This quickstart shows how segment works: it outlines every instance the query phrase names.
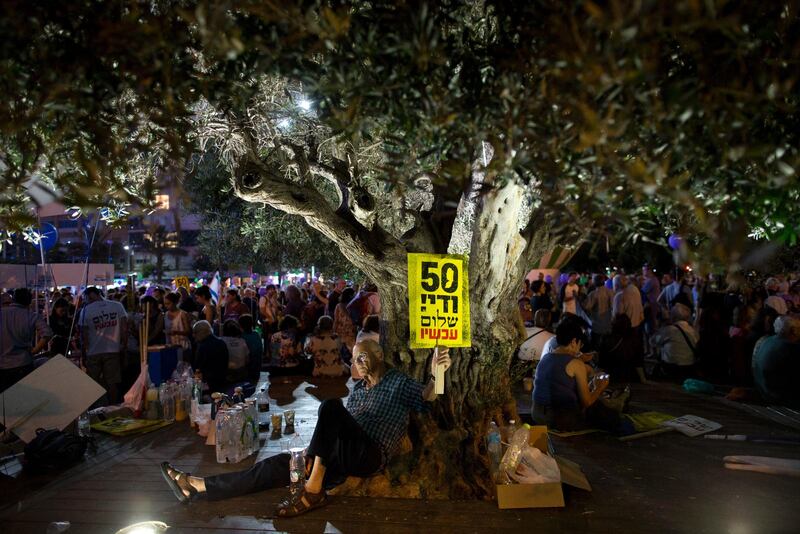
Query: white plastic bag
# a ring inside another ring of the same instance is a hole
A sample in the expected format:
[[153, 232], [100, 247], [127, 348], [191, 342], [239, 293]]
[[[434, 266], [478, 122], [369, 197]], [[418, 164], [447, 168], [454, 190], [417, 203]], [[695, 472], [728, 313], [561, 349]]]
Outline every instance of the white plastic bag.
[[508, 473], [511, 478], [517, 482], [523, 484], [535, 484], [556, 482], [560, 482], [560, 471], [557, 463], [555, 459], [534, 447], [526, 446], [523, 450], [518, 465], [514, 471]]
[[144, 407], [145, 395], [150, 383], [147, 364], [143, 364], [141, 368], [140, 374], [135, 382], [128, 392], [124, 396], [123, 406], [127, 407], [133, 411], [136, 417], [139, 417]]

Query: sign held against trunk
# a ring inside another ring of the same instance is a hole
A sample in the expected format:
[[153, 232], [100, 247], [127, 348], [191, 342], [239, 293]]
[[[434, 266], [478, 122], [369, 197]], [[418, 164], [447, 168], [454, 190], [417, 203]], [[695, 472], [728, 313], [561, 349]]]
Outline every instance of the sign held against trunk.
[[[469, 306], [469, 286], [467, 268], [467, 257], [460, 255], [408, 254], [409, 323], [410, 329], [410, 347], [414, 349], [444, 347], [471, 347], [471, 336]], [[444, 371], [440, 366], [435, 374], [436, 394], [442, 394], [444, 386]]]

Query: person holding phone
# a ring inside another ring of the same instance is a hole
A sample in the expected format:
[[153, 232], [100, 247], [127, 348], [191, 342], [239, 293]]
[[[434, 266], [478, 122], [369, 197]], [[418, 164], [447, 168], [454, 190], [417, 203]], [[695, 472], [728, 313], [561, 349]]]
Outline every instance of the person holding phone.
[[[609, 387], [609, 377], [605, 373], [596, 375], [581, 357], [581, 349], [586, 342], [586, 335], [580, 325], [573, 321], [562, 321], [556, 329], [557, 348], [543, 356], [536, 369], [534, 383], [532, 416], [535, 422], [562, 431], [574, 431], [589, 428], [598, 428], [614, 432], [620, 432], [621, 419], [618, 412], [600, 402], [604, 391]], [[593, 382], [593, 389], [589, 382]]]

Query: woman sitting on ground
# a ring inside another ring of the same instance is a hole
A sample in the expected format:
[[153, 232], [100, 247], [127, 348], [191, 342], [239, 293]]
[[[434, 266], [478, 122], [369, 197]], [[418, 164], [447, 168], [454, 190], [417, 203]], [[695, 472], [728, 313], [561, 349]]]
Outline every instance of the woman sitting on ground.
[[659, 351], [662, 368], [667, 376], [681, 381], [694, 375], [695, 369], [695, 354], [697, 342], [697, 335], [693, 328], [688, 322], [691, 318], [691, 310], [684, 305], [679, 303], [672, 306], [670, 313], [671, 324], [662, 326], [652, 338], [652, 344]]
[[620, 413], [600, 402], [601, 396], [609, 384], [608, 376], [594, 376], [594, 371], [580, 358], [582, 345], [586, 342], [586, 336], [582, 328], [575, 321], [562, 321], [556, 329], [557, 349], [544, 355], [536, 368], [534, 383], [532, 416], [535, 422], [562, 431], [574, 431], [589, 428], [598, 428], [614, 432], [620, 432]]
[[349, 369], [343, 363], [341, 357], [341, 340], [333, 331], [333, 321], [329, 316], [325, 315], [318, 320], [316, 328], [312, 335], [307, 338], [304, 350], [312, 359], [314, 363], [313, 377], [338, 377], [349, 374]]
[[310, 370], [309, 364], [314, 365], [302, 356], [302, 346], [300, 342], [300, 335], [298, 332], [299, 321], [294, 315], [285, 315], [282, 319], [279, 325], [279, 331], [274, 334], [271, 340], [273, 347], [271, 352], [278, 355], [278, 360], [277, 365], [270, 365], [269, 370], [271, 376], [290, 375], [306, 375]]

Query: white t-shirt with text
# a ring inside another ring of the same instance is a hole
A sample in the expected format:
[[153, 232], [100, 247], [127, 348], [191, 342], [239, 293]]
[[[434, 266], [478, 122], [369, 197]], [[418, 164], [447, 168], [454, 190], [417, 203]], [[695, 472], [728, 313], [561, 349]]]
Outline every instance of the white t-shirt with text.
[[123, 305], [117, 301], [105, 300], [100, 300], [86, 304], [81, 313], [79, 323], [86, 335], [88, 340], [86, 355], [93, 355], [109, 353], [117, 353], [121, 351], [122, 329], [122, 322], [127, 316]]

